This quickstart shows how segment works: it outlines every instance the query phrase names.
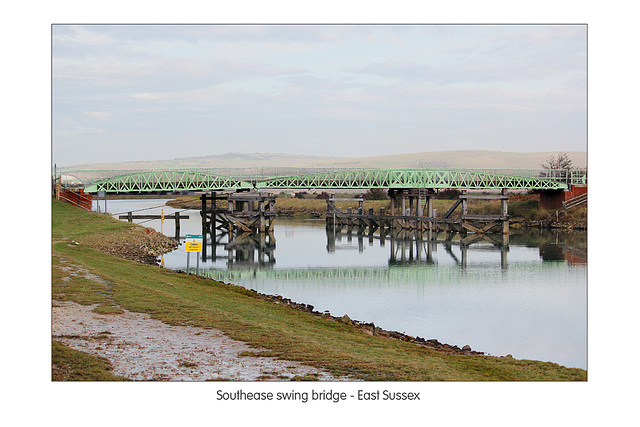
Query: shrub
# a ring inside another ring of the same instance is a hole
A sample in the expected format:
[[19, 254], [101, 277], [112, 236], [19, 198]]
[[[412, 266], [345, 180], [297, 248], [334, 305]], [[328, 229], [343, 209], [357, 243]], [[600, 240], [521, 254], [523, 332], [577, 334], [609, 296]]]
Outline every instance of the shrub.
[[435, 198], [440, 199], [454, 200], [458, 198], [461, 193], [459, 190], [453, 189], [443, 189], [438, 191], [435, 197]]
[[362, 197], [366, 200], [385, 200], [389, 199], [389, 198], [385, 190], [380, 188], [370, 188]]

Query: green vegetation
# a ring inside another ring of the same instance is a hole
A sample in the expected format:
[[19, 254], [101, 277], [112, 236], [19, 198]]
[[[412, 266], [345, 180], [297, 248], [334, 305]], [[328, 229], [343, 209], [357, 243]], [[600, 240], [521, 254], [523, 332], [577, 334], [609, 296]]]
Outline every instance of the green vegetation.
[[[97, 251], [99, 237], [126, 232], [131, 227], [140, 227], [81, 210], [54, 200], [52, 204], [53, 227], [52, 282], [54, 299], [68, 299], [84, 304], [102, 304], [103, 309], [114, 310], [119, 308], [146, 313], [168, 324], [220, 329], [233, 338], [263, 349], [261, 355], [297, 361], [325, 369], [336, 375], [348, 375], [355, 379], [376, 380], [451, 380], [456, 381], [499, 380], [586, 381], [586, 370], [563, 367], [553, 363], [474, 355], [448, 354], [411, 343], [367, 334], [352, 326], [256, 298], [256, 292], [236, 286], [139, 263]], [[108, 366], [90, 357], [86, 359], [54, 342], [53, 373], [60, 379], [114, 379], [106, 375], [100, 378], [97, 372], [109, 372]], [[73, 272], [81, 270], [99, 279], [93, 281]]]
[[122, 381], [127, 379], [112, 374], [112, 367], [108, 360], [98, 357], [92, 356], [82, 352], [74, 350], [59, 342], [52, 340], [52, 381]]

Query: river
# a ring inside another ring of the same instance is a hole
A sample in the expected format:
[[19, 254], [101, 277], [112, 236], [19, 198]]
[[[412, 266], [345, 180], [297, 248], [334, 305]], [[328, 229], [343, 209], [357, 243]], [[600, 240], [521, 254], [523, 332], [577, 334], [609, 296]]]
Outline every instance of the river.
[[[484, 239], [465, 247], [454, 241], [450, 244], [419, 241], [409, 236], [394, 238], [352, 234], [331, 235], [326, 232], [323, 220], [277, 218], [273, 235], [263, 240], [256, 236], [230, 242], [224, 236], [215, 248], [207, 241], [206, 259], [190, 254], [190, 269], [198, 268], [201, 275], [253, 289], [261, 293], [279, 295], [300, 303], [311, 304], [317, 312], [327, 311], [336, 316], [347, 314], [352, 319], [374, 323], [379, 327], [459, 346], [469, 345], [474, 350], [497, 356], [511, 355], [516, 358], [549, 361], [566, 366], [587, 369], [587, 281], [586, 232], [513, 231], [507, 248], [490, 239]], [[177, 211], [190, 216], [190, 220], [181, 220], [181, 242], [186, 234], [202, 234], [199, 211], [175, 209], [163, 205], [167, 199], [107, 200], [107, 211], [111, 213], [158, 214], [162, 209], [167, 216]], [[166, 268], [186, 270], [187, 255], [182, 244], [177, 250], [162, 257], [161, 261]], [[159, 220], [135, 220], [175, 238], [174, 220], [166, 218], [162, 226]], [[100, 211], [105, 210], [101, 200]]]

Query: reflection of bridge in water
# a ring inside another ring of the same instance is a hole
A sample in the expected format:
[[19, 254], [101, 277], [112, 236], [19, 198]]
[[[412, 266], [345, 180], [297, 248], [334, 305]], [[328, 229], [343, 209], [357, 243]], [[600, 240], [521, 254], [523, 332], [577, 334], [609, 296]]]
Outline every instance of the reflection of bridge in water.
[[[495, 268], [498, 264], [501, 270], [537, 274], [541, 274], [541, 270], [559, 267], [564, 264], [547, 261], [566, 261], [572, 263], [586, 263], [586, 248], [579, 248], [555, 241], [538, 243], [527, 235], [511, 235], [511, 241], [523, 247], [537, 248], [541, 262], [521, 261], [508, 261], [509, 245], [502, 243], [500, 237], [486, 235], [476, 236], [472, 240], [441, 233], [436, 234], [430, 241], [422, 239], [421, 233], [402, 230], [389, 236], [331, 232], [327, 230], [327, 252], [332, 253], [342, 250], [355, 250], [364, 251], [365, 243], [370, 246], [377, 240], [380, 247], [389, 247], [388, 265], [377, 267], [360, 267], [340, 266], [281, 269], [275, 268], [276, 238], [270, 233], [243, 233], [239, 234], [219, 233], [215, 239], [205, 243], [201, 256], [203, 261], [227, 259], [227, 269], [200, 269], [200, 275], [224, 282], [238, 282], [273, 280], [281, 282], [330, 283], [409, 283], [421, 282], [437, 283], [458, 280], [467, 268], [488, 267], [487, 274], [495, 274]], [[482, 254], [481, 261], [469, 262], [469, 254]], [[435, 256], [437, 250], [444, 251], [445, 255]]]
[[[409, 265], [382, 267], [327, 267], [276, 269], [233, 269], [229, 270], [217, 269], [200, 270], [200, 275], [216, 280], [229, 283], [236, 283], [254, 281], [265, 281], [314, 283], [324, 285], [345, 284], [390, 283], [396, 284], [411, 283], [445, 284], [459, 281], [464, 275], [464, 270], [457, 265], [447, 264], [417, 265]], [[534, 274], [539, 275], [551, 270], [565, 268], [561, 263], [546, 263], [516, 262], [509, 264], [509, 270], [519, 274]], [[487, 269], [487, 275], [494, 275], [494, 269]], [[479, 272], [473, 275], [473, 280], [477, 280]]]

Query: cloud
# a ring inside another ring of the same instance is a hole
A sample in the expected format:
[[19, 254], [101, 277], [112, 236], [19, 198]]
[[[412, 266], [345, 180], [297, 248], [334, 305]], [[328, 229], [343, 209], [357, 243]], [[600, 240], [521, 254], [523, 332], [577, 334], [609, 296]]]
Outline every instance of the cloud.
[[[329, 154], [386, 153], [390, 150], [421, 151], [447, 143], [452, 150], [475, 144], [477, 148], [511, 150], [515, 145], [538, 148], [532, 136], [568, 151], [586, 147], [586, 29], [582, 26], [509, 26], [401, 25], [397, 26], [303, 25], [103, 25], [53, 27], [53, 107], [54, 145], [64, 146], [70, 163], [87, 163], [94, 146], [109, 143], [114, 156], [144, 155], [146, 147], [154, 147], [153, 153], [165, 153], [188, 148], [175, 142], [189, 140], [189, 150], [205, 155], [234, 150]], [[82, 144], [83, 150], [72, 150], [72, 144]]]
[[108, 121], [112, 120], [113, 115], [111, 112], [103, 111], [86, 111], [88, 112], [84, 112], [84, 114], [98, 121]]

